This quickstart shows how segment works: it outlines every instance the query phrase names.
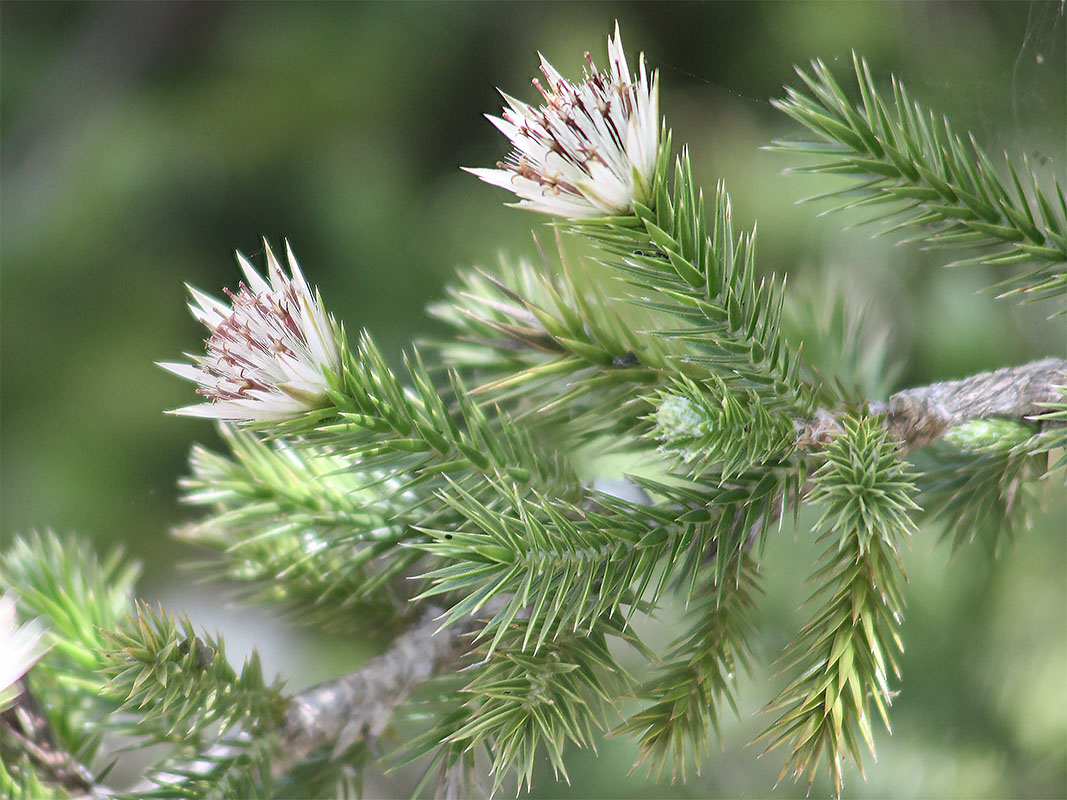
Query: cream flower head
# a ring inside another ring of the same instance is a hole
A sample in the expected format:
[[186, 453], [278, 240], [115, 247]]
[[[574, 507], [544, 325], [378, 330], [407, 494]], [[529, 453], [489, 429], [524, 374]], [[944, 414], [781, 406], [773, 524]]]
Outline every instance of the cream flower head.
[[482, 180], [510, 190], [520, 198], [518, 206], [561, 217], [579, 219], [630, 214], [634, 203], [649, 201], [659, 148], [658, 73], [649, 82], [642, 53], [637, 76], [630, 76], [617, 22], [614, 37], [608, 40], [609, 69], [599, 73], [588, 54], [584, 81], [577, 85], [569, 83], [541, 56], [541, 69], [548, 87], [534, 80], [546, 103], [536, 109], [502, 93], [510, 108], [503, 109], [502, 117], [487, 117], [512, 143], [515, 148], [496, 169], [467, 169]]
[[336, 324], [323, 308], [320, 297], [310, 289], [287, 242], [286, 250], [290, 275], [286, 275], [269, 245], [265, 242], [269, 284], [241, 253], [236, 254], [247, 283], [241, 282], [236, 293], [227, 291], [229, 305], [191, 287], [190, 311], [210, 330], [205, 357], [186, 354], [195, 364], [161, 363], [164, 368], [198, 384], [197, 392], [208, 398], [208, 402], [178, 409], [172, 413], [234, 421], [276, 421], [297, 418], [308, 411], [329, 406], [327, 373], [340, 374], [341, 359]]

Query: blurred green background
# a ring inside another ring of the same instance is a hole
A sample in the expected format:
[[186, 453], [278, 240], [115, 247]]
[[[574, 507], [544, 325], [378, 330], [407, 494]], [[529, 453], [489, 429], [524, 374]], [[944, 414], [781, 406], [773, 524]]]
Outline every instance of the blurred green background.
[[[203, 333], [185, 310], [185, 281], [215, 294], [237, 281], [234, 248], [262, 261], [261, 237], [289, 238], [306, 273], [350, 331], [366, 326], [391, 353], [434, 329], [420, 309], [440, 294], [455, 268], [533, 252], [530, 230], [544, 221], [502, 206], [505, 197], [457, 168], [492, 164], [506, 153], [503, 140], [480, 115], [500, 109], [496, 86], [530, 101], [539, 50], [566, 75], [578, 75], [586, 49], [604, 64], [604, 41], [617, 18], [629, 53], [641, 51], [661, 74], [661, 106], [679, 143], [688, 143], [704, 188], [726, 179], [738, 224], [759, 223], [759, 262], [767, 272], [789, 273], [790, 290], [820, 299], [843, 291], [855, 302], [870, 302], [866, 320], [888, 331], [890, 353], [903, 366], [895, 389], [1067, 351], [1063, 319], [1048, 321], [1053, 306], [1015, 306], [975, 292], [992, 281], [983, 270], [942, 271], [943, 257], [842, 227], [853, 220], [794, 202], [826, 187], [816, 179], [780, 175], [790, 159], [758, 148], [796, 131], [767, 101], [794, 80], [792, 66], [820, 56], [847, 82], [851, 49], [867, 57], [881, 81], [898, 74], [916, 98], [973, 132], [989, 151], [1026, 155], [1041, 175], [1065, 182], [1065, 24], [1057, 3], [487, 3], [453, 4], [4, 3], [0, 12], [0, 273], [2, 538], [45, 526], [121, 545], [146, 565], [143, 592], [228, 633], [233, 653], [258, 644], [267, 664], [299, 687], [350, 667], [360, 644], [310, 638], [275, 624], [267, 613], [224, 610], [214, 588], [194, 587], [174, 565], [193, 556], [167, 535], [190, 514], [176, 500], [175, 483], [193, 441], [217, 442], [209, 425], [160, 413], [192, 401], [191, 388], [153, 365], [199, 348]], [[1062, 485], [1040, 489], [1045, 508], [1026, 535], [995, 562], [977, 545], [950, 557], [934, 530], [924, 530], [906, 559], [910, 580], [902, 692], [865, 784], [853, 769], [846, 790], [850, 797], [1066, 797], [1067, 793], [1067, 525]], [[755, 712], [774, 695], [770, 669], [743, 683], [742, 721], [727, 725], [723, 747], [685, 787], [626, 777], [633, 749], [622, 741], [574, 757], [570, 789], [545, 776], [536, 796], [643, 797], [759, 796], [771, 792], [782, 759], [745, 744], [762, 726]], [[768, 664], [802, 623], [800, 585], [815, 556], [802, 526], [770, 544], [758, 651]], [[371, 796], [402, 795], [402, 778], [370, 784]], [[805, 787], [785, 782], [774, 796], [803, 796]], [[814, 795], [829, 792], [821, 776]]]

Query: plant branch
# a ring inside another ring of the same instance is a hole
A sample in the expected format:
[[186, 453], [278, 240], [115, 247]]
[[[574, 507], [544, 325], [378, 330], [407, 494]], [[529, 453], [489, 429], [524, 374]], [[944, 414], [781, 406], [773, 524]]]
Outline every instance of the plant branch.
[[1021, 173], [1007, 159], [1008, 184], [972, 135], [961, 138], [947, 121], [912, 101], [900, 80], [892, 79], [893, 104], [884, 103], [865, 60], [852, 55], [862, 103], [854, 107], [822, 61], [813, 61], [811, 74], [797, 69], [810, 94], [787, 88], [788, 98], [771, 102], [814, 134], [814, 141], [778, 141], [775, 148], [818, 156], [820, 162], [798, 168], [798, 172], [848, 176], [849, 183], [820, 197], [839, 199], [841, 208], [888, 206], [869, 221], [898, 219], [892, 230], [917, 228], [913, 241], [974, 248], [976, 255], [955, 264], [1027, 265], [1024, 269], [996, 284], [1004, 296], [1025, 293], [1031, 298], [1063, 297], [1067, 283], [1064, 262], [1067, 257], [1067, 201], [1058, 183], [1050, 198], [1027, 163]]
[[[886, 425], [892, 437], [903, 444], [903, 454], [937, 441], [951, 428], [966, 421], [996, 417], [1021, 420], [1047, 410], [1044, 405], [1061, 397], [1057, 387], [1067, 384], [1067, 359], [1047, 358], [1016, 367], [1004, 368], [958, 380], [942, 382], [897, 392], [886, 402], [870, 403], [870, 412], [886, 415]], [[798, 444], [803, 447], [825, 443], [840, 430], [836, 414], [821, 410], [811, 419], [798, 422]]]
[[28, 755], [31, 762], [45, 781], [60, 786], [76, 797], [96, 798], [110, 795], [110, 790], [96, 784], [89, 770], [75, 760], [73, 756], [58, 746], [52, 727], [44, 710], [31, 691], [27, 681], [24, 677], [20, 682], [21, 692], [15, 704], [0, 715], [0, 724], [13, 739], [21, 751]]
[[[414, 626], [397, 637], [385, 652], [371, 659], [359, 670], [310, 688], [293, 697], [277, 734], [280, 746], [271, 760], [271, 775], [277, 781], [315, 751], [328, 748], [334, 758], [354, 745], [380, 735], [388, 726], [396, 708], [416, 687], [436, 674], [462, 654], [461, 639], [476, 627], [475, 616], [467, 616], [439, 631], [442, 609], [430, 606]], [[157, 786], [186, 781], [190, 774], [203, 774], [213, 762], [233, 756], [234, 748], [250, 742], [248, 731], [238, 730], [229, 737], [213, 744], [179, 770], [167, 770], [135, 786], [133, 792], [148, 792]]]
[[461, 654], [460, 639], [476, 627], [476, 618], [468, 616], [439, 631], [440, 608], [429, 607], [415, 626], [398, 637], [386, 652], [371, 659], [361, 669], [337, 679], [312, 687], [293, 698], [281, 730], [284, 751], [273, 763], [273, 772], [276, 778], [287, 772], [317, 748], [328, 747], [336, 754], [365, 739], [379, 735], [388, 725], [396, 707], [418, 685], [439, 672]]

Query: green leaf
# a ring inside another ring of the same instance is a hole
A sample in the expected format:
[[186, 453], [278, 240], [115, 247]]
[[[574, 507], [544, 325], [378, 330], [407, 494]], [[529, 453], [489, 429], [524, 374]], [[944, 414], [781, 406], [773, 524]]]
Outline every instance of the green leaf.
[[843, 758], [860, 759], [856, 730], [874, 755], [874, 744], [869, 728], [869, 703], [873, 700], [882, 714], [891, 701], [887, 669], [897, 670], [891, 652], [902, 648], [896, 631], [902, 617], [899, 585], [903, 578], [898, 553], [915, 529], [908, 513], [918, 508], [910, 498], [915, 489], [893, 443], [877, 418], [842, 418], [843, 433], [829, 443], [823, 453], [825, 461], [815, 475], [811, 501], [827, 506], [814, 528], [820, 540], [830, 540], [813, 580], [819, 587], [809, 602], [814, 614], [787, 649], [793, 681], [767, 708], [779, 716], [758, 738], [768, 741], [768, 750], [784, 745], [791, 751], [781, 774], [814, 775], [824, 748], [835, 792], [840, 795]]
[[[818, 141], [779, 141], [775, 148], [800, 153], [829, 153], [833, 158], [792, 171], [827, 172], [855, 175], [856, 181], [824, 197], [860, 197], [845, 207], [865, 201], [888, 201], [892, 207], [882, 218], [898, 218], [900, 227], [913, 226], [922, 229], [917, 238], [929, 242], [966, 244], [977, 250], [973, 263], [1002, 264], [1019, 260], [1038, 267], [1032, 273], [1014, 273], [1003, 280], [1013, 291], [1027, 293], [1030, 297], [1067, 296], [1067, 205], [1057, 185], [1058, 211], [1028, 167], [1024, 185], [1015, 166], [1006, 158], [1014, 192], [1010, 192], [972, 134], [966, 146], [947, 121], [938, 122], [934, 115], [911, 101], [903, 86], [894, 78], [892, 108], [882, 101], [866, 61], [854, 55], [854, 69], [862, 101], [855, 111], [822, 62], [813, 62], [811, 74], [797, 70], [812, 95], [787, 88], [787, 98], [774, 101], [774, 105], [817, 135]], [[1044, 225], [1039, 228], [1031, 211], [1029, 196], [1035, 198]]]

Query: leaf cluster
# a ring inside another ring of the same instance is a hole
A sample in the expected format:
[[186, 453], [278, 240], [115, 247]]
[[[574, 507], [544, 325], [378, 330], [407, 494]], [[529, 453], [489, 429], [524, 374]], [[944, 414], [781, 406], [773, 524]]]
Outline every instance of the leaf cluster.
[[702, 191], [696, 187], [687, 152], [677, 159], [672, 187], [665, 178], [657, 179], [653, 208], [636, 204], [634, 219], [589, 220], [574, 226], [574, 230], [598, 242], [611, 257], [607, 262], [632, 288], [631, 302], [676, 320], [675, 327], [655, 331], [657, 335], [687, 346], [687, 352], [679, 360], [701, 367], [720, 378], [731, 390], [756, 394], [768, 407], [803, 409], [812, 404], [812, 390], [800, 377], [800, 355], [789, 348], [781, 335], [782, 287], [774, 278], [759, 280], [755, 270], [754, 233], [733, 236], [729, 197], [722, 183], [717, 188], [709, 220]]
[[654, 315], [620, 307], [586, 271], [572, 264], [560, 244], [560, 269], [546, 258], [537, 266], [526, 260], [502, 261], [495, 276], [479, 270], [460, 273], [458, 285], [448, 290], [450, 302], [430, 305], [429, 313], [450, 327], [453, 337], [430, 342], [441, 362], [478, 382], [474, 394], [506, 407], [512, 420], [549, 433], [563, 425], [587, 438], [611, 432], [623, 433], [632, 428], [645, 388], [656, 384], [682, 366], [671, 354], [681, 355], [682, 349], [646, 332], [658, 325]]
[[608, 729], [606, 715], [633, 681], [608, 650], [608, 636], [625, 636], [621, 619], [603, 618], [592, 630], [558, 636], [535, 652], [526, 647], [523, 626], [512, 625], [491, 652], [484, 646], [474, 649], [462, 674], [465, 682], [459, 689], [459, 705], [455, 701], [456, 688], [447, 683], [450, 698], [439, 702], [434, 724], [412, 739], [400, 760], [404, 764], [430, 752], [437, 752], [427, 771], [428, 776], [440, 766], [446, 773], [460, 767], [477, 751], [485, 750], [490, 758], [493, 794], [511, 773], [516, 773], [520, 791], [524, 782], [529, 790], [538, 758], [543, 751], [557, 776], [568, 777], [563, 753], [568, 742], [581, 748], [594, 745], [598, 732]]
[[426, 493], [402, 489], [400, 481], [385, 471], [364, 469], [358, 459], [306, 443], [298, 447], [285, 440], [266, 441], [247, 431], [221, 428], [229, 456], [196, 446], [190, 457], [191, 475], [181, 482], [186, 503], [211, 509], [209, 515], [179, 531], [181, 538], [215, 550], [219, 554], [201, 565], [209, 575], [239, 582], [240, 592], [250, 602], [273, 602], [286, 608], [290, 619], [336, 631], [367, 631], [369, 627], [410, 612], [407, 604], [418, 588], [410, 581], [419, 552], [400, 548], [401, 543], [421, 537], [412, 525], [423, 516], [417, 510]]
[[115, 704], [100, 694], [105, 681], [99, 672], [106, 643], [104, 631], [113, 628], [129, 609], [140, 566], [126, 561], [118, 548], [101, 559], [82, 538], [45, 531], [16, 537], [0, 558], [0, 591], [14, 591], [18, 597], [17, 610], [24, 621], [37, 616], [44, 628], [48, 651], [31, 671], [31, 688], [48, 715], [57, 746], [84, 764], [92, 763], [99, 751], [102, 736], [96, 721], [115, 710]]
[[187, 617], [178, 619], [140, 603], [117, 628], [104, 634], [108, 643], [101, 672], [108, 680], [103, 693], [119, 705], [109, 727], [146, 743], [170, 742], [173, 752], [148, 772], [144, 783], [127, 796], [133, 800], [181, 797], [202, 800], [261, 795], [271, 787], [271, 760], [280, 745], [276, 735], [288, 703], [280, 682], [266, 683], [257, 652], [253, 651], [238, 673], [226, 658], [224, 641], [220, 637], [196, 632]]
[[1012, 542], [1021, 528], [1029, 528], [1034, 502], [1035, 481], [1063, 466], [1063, 456], [1058, 464], [1049, 463], [1051, 454], [1067, 447], [1067, 428], [1060, 422], [1067, 417], [1063, 403], [1057, 403], [1031, 423], [994, 419], [973, 421], [953, 428], [929, 453], [932, 464], [922, 475], [922, 503], [944, 525], [943, 536], [951, 540], [955, 549], [985, 534], [992, 550], [998, 554], [1005, 541]]
[[[273, 735], [286, 705], [280, 684], [267, 685], [254, 652], [238, 675], [225, 659], [225, 644], [219, 637], [195, 633], [188, 619], [178, 621], [140, 604], [131, 616], [132, 593], [139, 567], [124, 560], [119, 550], [101, 559], [79, 538], [36, 533], [17, 538], [3, 555], [0, 587], [17, 590], [19, 615], [40, 617], [52, 648], [29, 673], [31, 695], [47, 715], [54, 746], [83, 766], [97, 760], [105, 731], [125, 733], [144, 743], [170, 742], [174, 752], [149, 772], [147, 784], [127, 796], [139, 798], [217, 798], [254, 795], [270, 782], [269, 760], [277, 744]], [[64, 796], [56, 783], [41, 784], [43, 767], [13, 747], [5, 724], [0, 725], [0, 788], [16, 797]], [[202, 746], [229, 732], [226, 746]]]
[[536, 494], [523, 495], [514, 487], [501, 487], [501, 494], [509, 494], [507, 508], [491, 509], [461, 489], [442, 497], [473, 525], [469, 530], [426, 530], [432, 541], [416, 546], [438, 556], [443, 565], [422, 576], [432, 584], [423, 597], [445, 594], [461, 598], [444, 616], [445, 625], [476, 612], [496, 597], [503, 599], [502, 607], [486, 621], [479, 635], [493, 637], [487, 653], [491, 656], [501, 639], [516, 627], [524, 629], [520, 648], [536, 651], [564, 633], [591, 629], [599, 619], [614, 615], [622, 604], [629, 603], [632, 615], [667, 546], [668, 538], [632, 519], [614, 518]]
[[987, 264], [1020, 268], [994, 286], [1004, 296], [1021, 294], [1030, 299], [1062, 297], [1067, 289], [1067, 202], [1057, 182], [1052, 200], [1024, 160], [1023, 177], [1005, 154], [1007, 183], [972, 135], [965, 142], [947, 121], [913, 101], [899, 79], [892, 79], [892, 104], [882, 99], [866, 61], [853, 54], [853, 65], [862, 102], [854, 106], [824, 64], [816, 59], [810, 73], [797, 70], [809, 93], [787, 87], [787, 98], [772, 102], [818, 138], [774, 143], [777, 149], [818, 156], [822, 161], [795, 169], [802, 173], [841, 175], [851, 180], [845, 187], [811, 199], [833, 199], [840, 202], [837, 208], [888, 206], [869, 221], [898, 220], [888, 231], [916, 229], [915, 239], [934, 245], [973, 248], [977, 254], [954, 265]]
[[228, 800], [235, 798], [272, 796], [273, 780], [271, 773], [271, 761], [278, 751], [279, 743], [274, 736], [263, 736], [258, 738], [238, 737], [225, 739], [198, 755], [194, 763], [173, 757], [157, 765], [147, 772], [145, 783], [134, 791], [120, 796], [124, 800]]
[[369, 335], [364, 333], [355, 351], [345, 351], [343, 361], [344, 395], [336, 398], [341, 421], [318, 429], [320, 435], [329, 435], [331, 446], [343, 446], [347, 453], [368, 467], [402, 469], [414, 483], [444, 475], [501, 476], [519, 483], [556, 487], [562, 494], [575, 487], [572, 469], [558, 452], [540, 450], [528, 432], [507, 424], [499, 413], [487, 412], [472, 397], [456, 372], [450, 373], [450, 392], [436, 385], [417, 352], [404, 360], [413, 389], [406, 388], [396, 377]]
[[739, 713], [735, 698], [737, 677], [740, 671], [749, 669], [752, 656], [750, 642], [752, 631], [751, 615], [758, 586], [758, 574], [752, 562], [746, 559], [737, 576], [729, 576], [723, 584], [717, 584], [708, 570], [698, 581], [698, 591], [691, 593], [685, 618], [686, 630], [675, 641], [664, 662], [638, 690], [638, 697], [649, 704], [631, 716], [614, 732], [637, 736], [640, 749], [637, 763], [647, 762], [649, 771], [660, 777], [668, 762], [672, 763], [672, 780], [680, 775], [684, 782], [689, 762], [696, 763], [697, 772], [708, 751], [708, 730], [720, 733], [719, 710], [726, 701], [735, 713]]
[[690, 380], [676, 379], [670, 388], [659, 393], [652, 436], [661, 442], [661, 449], [680, 456], [690, 477], [698, 478], [710, 470], [716, 470], [720, 480], [727, 481], [743, 472], [781, 459], [792, 451], [796, 441], [794, 421], [786, 412], [769, 409], [751, 389], [745, 394], [730, 390], [720, 377], [712, 375], [699, 385]]
[[104, 693], [121, 703], [119, 711], [137, 710], [136, 726], [131, 733], [177, 744], [185, 748], [199, 749], [209, 727], [217, 724], [223, 733], [237, 727], [250, 734], [278, 727], [286, 705], [280, 684], [268, 685], [264, 679], [258, 655], [253, 651], [238, 674], [226, 659], [224, 643], [220, 637], [196, 633], [188, 618], [175, 619], [144, 604], [138, 604], [136, 610], [116, 629], [105, 634], [108, 646], [104, 653], [105, 663], [102, 672], [109, 679]]
[[874, 753], [870, 708], [872, 701], [888, 730], [887, 707], [891, 704], [890, 673], [900, 677], [896, 654], [904, 649], [898, 632], [903, 612], [901, 551], [915, 528], [908, 514], [917, 507], [911, 497], [916, 490], [885, 429], [870, 417], [842, 420], [844, 432], [827, 446], [825, 464], [816, 472], [810, 501], [827, 506], [815, 527], [819, 540], [828, 543], [812, 582], [818, 586], [809, 601], [815, 613], [786, 650], [790, 673], [797, 676], [768, 708], [780, 714], [761, 737], [769, 740], [768, 749], [786, 745], [790, 751], [782, 776], [791, 771], [795, 779], [807, 772], [810, 784], [824, 754], [836, 792], [840, 794], [844, 758], [849, 755], [862, 767], [860, 742]]

